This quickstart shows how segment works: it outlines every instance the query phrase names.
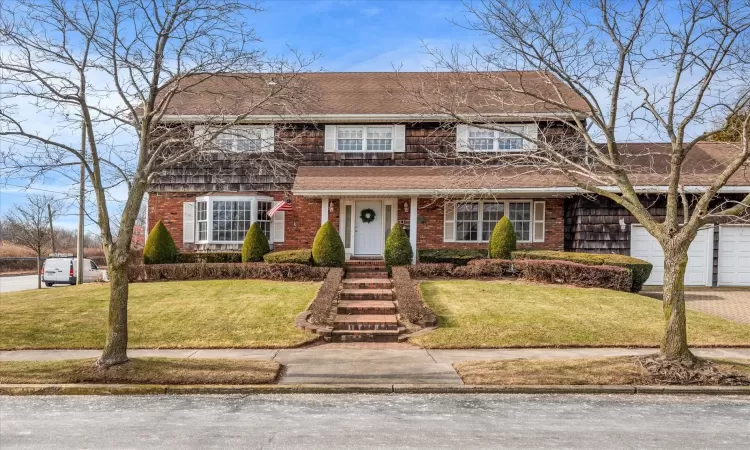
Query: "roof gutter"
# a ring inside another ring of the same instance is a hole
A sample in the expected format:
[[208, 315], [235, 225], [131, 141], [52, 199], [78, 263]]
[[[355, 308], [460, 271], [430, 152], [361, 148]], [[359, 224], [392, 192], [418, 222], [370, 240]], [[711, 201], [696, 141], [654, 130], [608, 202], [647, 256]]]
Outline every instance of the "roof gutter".
[[[590, 193], [590, 191], [575, 187], [553, 187], [543, 188], [511, 188], [489, 189], [318, 189], [292, 189], [293, 195], [309, 197], [330, 197], [349, 196], [366, 197], [423, 196], [463, 196], [468, 195], [479, 196], [502, 195], [568, 195]], [[668, 186], [634, 186], [637, 193], [667, 193]], [[719, 193], [725, 194], [734, 193], [750, 193], [750, 186], [731, 186], [720, 189]], [[703, 193], [707, 188], [703, 186], [685, 186], [684, 193]], [[619, 193], [620, 188], [609, 186], [600, 186], [599, 188], [605, 191]]]
[[[181, 115], [164, 115], [160, 121], [175, 123], [223, 123], [239, 121], [237, 123], [274, 123], [297, 122], [333, 123], [356, 122], [393, 122], [456, 121], [454, 116], [446, 114], [301, 114], [297, 115], [289, 114], [276, 115], [272, 114], [243, 116], [239, 115]], [[549, 112], [547, 113], [504, 113], [473, 115], [465, 115], [466, 119], [481, 121], [492, 120], [518, 120], [571, 119], [576, 116], [581, 119], [585, 118], [585, 114], [574, 114], [566, 112]]]

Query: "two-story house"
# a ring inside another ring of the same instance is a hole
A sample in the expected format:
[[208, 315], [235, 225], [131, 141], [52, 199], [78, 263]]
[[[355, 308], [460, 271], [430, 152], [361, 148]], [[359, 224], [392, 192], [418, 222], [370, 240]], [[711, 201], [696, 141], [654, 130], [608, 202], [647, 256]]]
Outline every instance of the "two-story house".
[[[162, 220], [182, 250], [239, 250], [248, 227], [258, 221], [275, 249], [310, 248], [320, 224], [329, 219], [339, 231], [348, 257], [382, 255], [386, 235], [397, 220], [405, 227], [415, 250], [451, 248], [485, 248], [495, 223], [506, 215], [514, 225], [519, 248], [624, 253], [656, 263], [650, 284], [661, 284], [659, 244], [624, 210], [607, 200], [586, 195], [562, 176], [519, 167], [472, 165], [465, 155], [534, 151], [533, 145], [518, 136], [455, 123], [449, 115], [437, 114], [396, 94], [399, 88], [392, 73], [309, 73], [303, 79], [318, 91], [319, 101], [305, 112], [248, 115], [237, 128], [243, 133], [227, 133], [216, 141], [232, 152], [264, 154], [257, 164], [237, 164], [225, 153], [213, 160], [181, 164], [162, 173], [153, 184], [148, 197], [149, 224]], [[701, 231], [692, 248], [687, 283], [702, 285], [750, 285], [750, 227], [723, 225]], [[569, 113], [538, 102], [485, 101], [477, 92], [475, 109], [485, 118], [531, 137], [543, 133], [551, 139], [566, 132]], [[173, 119], [205, 128], [206, 115], [231, 120], [236, 113], [223, 99], [241, 97], [243, 86], [229, 78], [218, 78], [202, 86], [201, 102], [175, 101], [182, 109]], [[729, 152], [725, 144], [704, 143], [694, 150], [695, 185], [705, 185]], [[654, 213], [659, 215], [666, 179], [655, 176], [640, 188]], [[750, 191], [747, 174], [738, 174], [725, 189], [729, 196]], [[551, 86], [540, 83], [540, 89], [558, 89], [570, 102], [583, 101], [561, 83]], [[632, 144], [631, 151], [651, 155], [661, 144]], [[420, 73], [398, 73], [399, 82], [422, 79]], [[266, 164], [277, 155], [285, 169]], [[529, 71], [523, 74], [527, 83], [535, 74]], [[516, 74], [506, 74], [511, 83]]]

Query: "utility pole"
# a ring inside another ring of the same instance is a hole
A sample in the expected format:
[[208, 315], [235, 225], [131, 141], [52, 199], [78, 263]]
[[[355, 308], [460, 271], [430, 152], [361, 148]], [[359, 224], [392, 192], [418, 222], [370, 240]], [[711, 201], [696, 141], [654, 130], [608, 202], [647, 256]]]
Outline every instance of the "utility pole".
[[81, 152], [83, 160], [81, 161], [80, 168], [79, 204], [78, 219], [77, 259], [77, 271], [76, 284], [83, 284], [84, 262], [84, 218], [85, 184], [85, 167], [84, 163], [86, 150], [86, 131], [85, 120], [82, 118], [81, 135]]
[[49, 224], [51, 235], [52, 253], [56, 253], [55, 241], [54, 236], [54, 232], [52, 216], [52, 211], [51, 206], [48, 202], [48, 210]]

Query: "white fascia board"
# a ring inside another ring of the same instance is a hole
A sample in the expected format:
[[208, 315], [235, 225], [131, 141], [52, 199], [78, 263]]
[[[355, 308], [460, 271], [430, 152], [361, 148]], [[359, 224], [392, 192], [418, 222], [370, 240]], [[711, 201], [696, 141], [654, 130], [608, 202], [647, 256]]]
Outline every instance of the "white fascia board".
[[[454, 116], [445, 114], [303, 114], [301, 115], [251, 115], [239, 119], [239, 123], [307, 122], [334, 123], [357, 122], [395, 122], [446, 121], [451, 122], [456, 120]], [[540, 120], [551, 119], [569, 119], [576, 116], [583, 119], [587, 116], [580, 114], [575, 115], [566, 112], [558, 113], [508, 113], [486, 114], [465, 117], [469, 119], [483, 120], [488, 119], [536, 119]], [[236, 115], [165, 115], [160, 119], [164, 122], [183, 123], [203, 123], [210, 122], [223, 123], [237, 121], [240, 116]]]
[[[514, 188], [492, 189], [412, 189], [390, 190], [365, 189], [359, 190], [337, 190], [333, 189], [317, 190], [292, 190], [294, 195], [309, 197], [336, 196], [378, 197], [383, 196], [387, 197], [402, 196], [449, 196], [472, 195], [480, 196], [493, 195], [567, 195], [591, 193], [583, 189], [575, 187], [551, 187], [547, 188]], [[635, 186], [635, 191], [641, 193], [665, 193], [669, 187], [664, 186]], [[733, 186], [723, 188], [718, 192], [723, 194], [732, 193], [750, 193], [750, 186]], [[696, 193], [705, 192], [706, 187], [696, 186], [685, 186], [684, 191], [688, 193]], [[601, 186], [600, 189], [612, 192], [619, 192], [619, 187]]]

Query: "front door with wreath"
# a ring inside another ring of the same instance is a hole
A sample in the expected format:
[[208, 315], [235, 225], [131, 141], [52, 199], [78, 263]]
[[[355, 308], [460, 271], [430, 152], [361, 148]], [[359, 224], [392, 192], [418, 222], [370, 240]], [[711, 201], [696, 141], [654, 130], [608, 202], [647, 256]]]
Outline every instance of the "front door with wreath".
[[381, 255], [383, 250], [382, 206], [382, 202], [378, 201], [356, 201], [355, 229], [354, 253], [357, 255]]

